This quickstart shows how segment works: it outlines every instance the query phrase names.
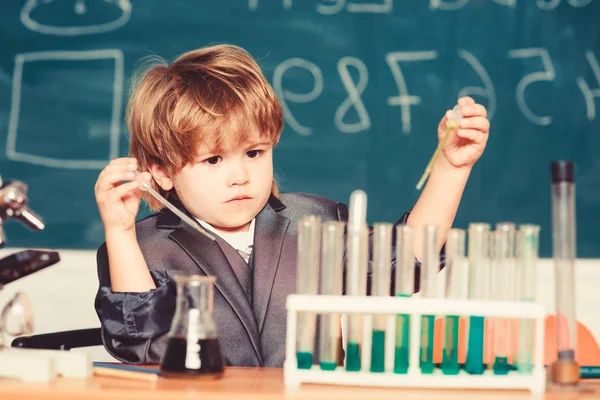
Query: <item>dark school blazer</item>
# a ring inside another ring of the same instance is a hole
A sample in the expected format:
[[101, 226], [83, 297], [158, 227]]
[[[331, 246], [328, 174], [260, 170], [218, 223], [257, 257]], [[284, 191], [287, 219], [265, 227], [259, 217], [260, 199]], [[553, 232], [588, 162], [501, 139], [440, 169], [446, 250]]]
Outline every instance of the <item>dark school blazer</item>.
[[[297, 222], [305, 215], [314, 214], [322, 216], [322, 220], [348, 221], [347, 205], [314, 195], [290, 193], [281, 195], [279, 199], [272, 196], [256, 218], [253, 254], [247, 265], [233, 248], [220, 238], [214, 242], [190, 227], [166, 208], [136, 223], [137, 240], [157, 288], [145, 293], [120, 293], [111, 291], [108, 258], [105, 243], [97, 251], [97, 263], [99, 286], [95, 301], [95, 308], [101, 322], [103, 343], [108, 352], [117, 359], [128, 363], [159, 364], [167, 344], [167, 335], [175, 311], [176, 289], [173, 277], [177, 275], [210, 275], [216, 277], [214, 296], [214, 316], [226, 365], [238, 366], [282, 367], [285, 355], [286, 323], [285, 298], [296, 290], [297, 236]], [[416, 262], [416, 284], [418, 288], [419, 263]], [[406, 212], [397, 223], [405, 223], [408, 217]]]

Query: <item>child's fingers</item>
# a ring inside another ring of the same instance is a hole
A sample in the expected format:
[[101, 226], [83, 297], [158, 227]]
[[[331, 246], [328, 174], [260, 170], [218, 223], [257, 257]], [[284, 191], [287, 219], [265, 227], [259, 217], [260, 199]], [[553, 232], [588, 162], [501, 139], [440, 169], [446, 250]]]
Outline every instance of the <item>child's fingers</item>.
[[464, 97], [459, 98], [457, 104], [462, 107], [463, 106], [475, 104], [475, 102], [472, 98], [468, 96], [464, 96]]
[[479, 104], [470, 104], [472, 105], [467, 105], [461, 106], [461, 112], [464, 118], [465, 117], [471, 117], [476, 116], [487, 117], [487, 111], [485, 107]]
[[111, 190], [108, 197], [110, 202], [117, 203], [126, 195], [130, 192], [140, 187], [138, 181], [130, 181], [119, 186]]
[[114, 186], [122, 181], [129, 181], [135, 179], [135, 174], [130, 171], [118, 171], [116, 172], [108, 173], [103, 176], [99, 177], [96, 186], [96, 193], [100, 193], [108, 191], [112, 189]]
[[459, 124], [460, 128], [467, 129], [472, 129], [479, 130], [483, 132], [489, 132], [490, 124], [489, 120], [483, 117], [472, 117], [470, 118], [466, 118], [461, 120]]
[[132, 159], [126, 158], [117, 159], [113, 160], [103, 169], [99, 175], [98, 180], [103, 179], [105, 176], [119, 172], [135, 171], [137, 168], [137, 163]]
[[478, 130], [470, 129], [459, 129], [457, 132], [458, 137], [471, 140], [475, 142], [479, 142], [484, 140], [485, 134]]

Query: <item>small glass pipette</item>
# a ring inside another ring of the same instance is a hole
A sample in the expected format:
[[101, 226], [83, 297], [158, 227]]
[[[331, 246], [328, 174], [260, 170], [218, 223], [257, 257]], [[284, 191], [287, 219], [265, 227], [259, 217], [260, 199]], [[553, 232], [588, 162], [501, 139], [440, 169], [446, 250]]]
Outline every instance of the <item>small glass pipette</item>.
[[[298, 230], [297, 270], [296, 289], [296, 294], [316, 295], [318, 286], [319, 262], [321, 227], [321, 216], [309, 215], [304, 217], [299, 221]], [[308, 369], [312, 368], [315, 339], [316, 319], [315, 313], [311, 312], [298, 312], [297, 333], [296, 353], [298, 369]]]
[[[396, 228], [396, 258], [395, 295], [399, 297], [410, 297], [414, 294], [415, 276], [414, 237], [414, 230], [407, 225], [398, 225]], [[396, 335], [395, 354], [394, 373], [407, 374], [409, 363], [410, 314], [398, 314], [396, 321]]]
[[[345, 226], [344, 222], [334, 221], [323, 222], [322, 237], [320, 294], [327, 295], [340, 296], [342, 293], [342, 268], [344, 245], [343, 238]], [[340, 313], [328, 313], [320, 315], [320, 335], [319, 348], [320, 366], [322, 370], [335, 370], [338, 362], [338, 350], [340, 347]]]
[[452, 110], [446, 121], [446, 132], [442, 140], [437, 147], [425, 170], [416, 187], [417, 190], [420, 190], [423, 186], [426, 180], [430, 174], [432, 169], [439, 154], [444, 147], [452, 131], [457, 129], [462, 118], [462, 114], [458, 105], [456, 105]]
[[[452, 229], [448, 232], [446, 244], [446, 298], [465, 299], [468, 297], [468, 265], [465, 256], [465, 231], [461, 229]], [[446, 318], [444, 347], [442, 359], [442, 372], [446, 375], [455, 375], [459, 373], [460, 369], [458, 361], [459, 333], [460, 319], [458, 315], [448, 315]]]
[[[468, 233], [469, 282], [469, 299], [488, 300], [490, 295], [489, 249], [490, 231], [490, 225], [486, 223], [470, 223]], [[471, 316], [469, 319], [469, 328], [467, 354], [465, 366], [465, 370], [470, 374], [482, 375], [484, 371], [483, 353], [484, 351], [484, 326], [485, 320], [483, 316]]]
[[[372, 285], [371, 296], [390, 296], [391, 262], [392, 224], [388, 223], [378, 223], [373, 225], [373, 252], [372, 275]], [[387, 322], [387, 316], [375, 315], [373, 318], [374, 322], [374, 326], [372, 334], [371, 372], [385, 372], [385, 333]]]
[[205, 236], [214, 241], [215, 237], [202, 228], [198, 222], [193, 220], [152, 188], [150, 184], [143, 178], [141, 173], [137, 170], [133, 173], [135, 173], [135, 180], [140, 183], [140, 189], [149, 193], [171, 211], [189, 225]]
[[[350, 201], [347, 242], [346, 294], [350, 296], [366, 296], [366, 284], [368, 257], [368, 229], [366, 225], [367, 201], [367, 196], [365, 192], [361, 190], [357, 190], [351, 193]], [[348, 329], [346, 351], [346, 371], [361, 371], [361, 349], [363, 330], [363, 316], [355, 314], [347, 314]]]
[[[525, 224], [520, 226], [517, 236], [517, 280], [518, 300], [526, 302], [535, 302], [536, 298], [537, 268], [537, 263], [539, 247], [539, 235], [540, 227], [536, 225]], [[523, 374], [527, 374], [531, 373], [533, 367], [532, 360], [532, 354], [534, 334], [534, 319], [521, 319], [519, 332], [518, 351], [516, 359], [516, 363], [518, 371]]]
[[580, 377], [578, 364], [575, 356], [577, 331], [575, 309], [575, 266], [576, 248], [574, 163], [570, 161], [551, 162], [552, 186], [552, 198], [553, 252], [555, 268], [556, 327], [557, 347], [557, 360], [552, 367], [552, 382], [561, 385], [574, 385], [578, 383]]
[[[430, 225], [425, 225], [423, 229], [423, 258], [421, 268], [421, 295], [425, 298], [433, 298], [437, 297], [437, 275], [440, 265], [438, 245], [438, 230], [436, 226]], [[422, 373], [427, 374], [433, 373], [434, 367], [433, 352], [434, 342], [435, 315], [423, 315], [421, 321], [421, 334], [420, 365]]]

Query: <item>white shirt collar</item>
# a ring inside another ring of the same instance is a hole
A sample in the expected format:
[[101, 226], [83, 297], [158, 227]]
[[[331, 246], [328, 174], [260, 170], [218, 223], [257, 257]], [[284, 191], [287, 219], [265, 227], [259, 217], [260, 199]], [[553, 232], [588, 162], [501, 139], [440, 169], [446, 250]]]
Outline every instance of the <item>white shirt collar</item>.
[[241, 232], [231, 233], [217, 232], [211, 225], [204, 221], [197, 219], [198, 222], [205, 228], [216, 234], [224, 240], [229, 244], [236, 250], [240, 250], [244, 252], [251, 253], [252, 248], [253, 244], [255, 227], [255, 217], [251, 222], [249, 228], [247, 232]]

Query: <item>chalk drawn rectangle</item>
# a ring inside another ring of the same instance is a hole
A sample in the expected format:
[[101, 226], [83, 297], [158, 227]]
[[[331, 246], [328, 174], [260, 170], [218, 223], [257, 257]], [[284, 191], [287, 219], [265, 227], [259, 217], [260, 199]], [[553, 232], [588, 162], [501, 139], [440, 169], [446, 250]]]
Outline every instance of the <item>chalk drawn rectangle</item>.
[[15, 58], [9, 128], [7, 138], [7, 157], [12, 160], [49, 167], [73, 169], [99, 169], [106, 165], [107, 161], [118, 156], [124, 74], [123, 53], [117, 49], [85, 51], [52, 51], [17, 54]]

